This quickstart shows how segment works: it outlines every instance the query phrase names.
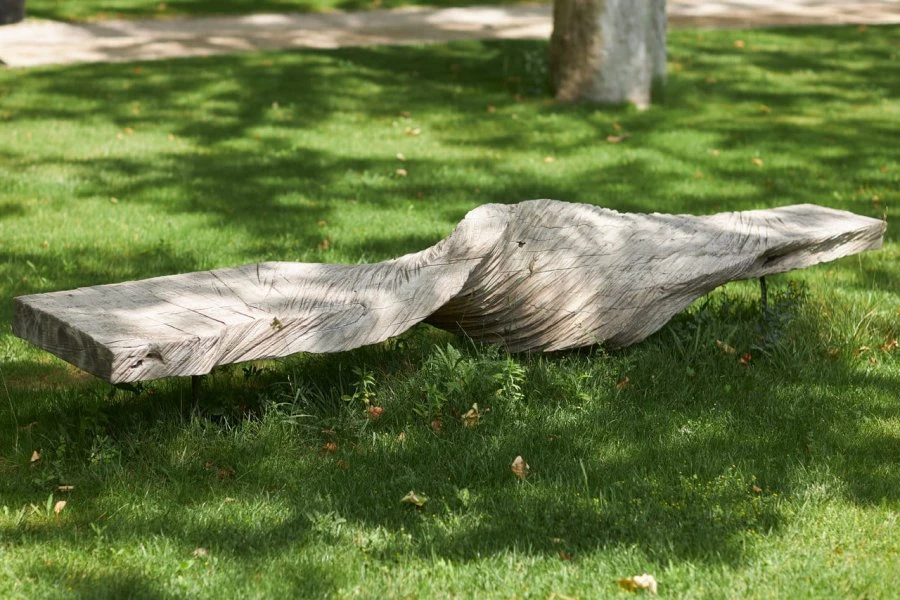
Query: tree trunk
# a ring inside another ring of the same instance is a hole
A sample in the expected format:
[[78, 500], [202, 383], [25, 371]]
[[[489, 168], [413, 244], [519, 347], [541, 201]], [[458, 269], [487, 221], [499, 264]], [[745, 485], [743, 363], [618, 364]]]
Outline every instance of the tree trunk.
[[4, 25], [16, 23], [22, 21], [25, 15], [25, 0], [0, 0], [0, 25]]
[[664, 83], [666, 72], [666, 0], [554, 0], [554, 26], [550, 46], [550, 64], [551, 78], [557, 99], [564, 101], [586, 100], [603, 103], [617, 103], [632, 102], [640, 108], [649, 107], [653, 85]]

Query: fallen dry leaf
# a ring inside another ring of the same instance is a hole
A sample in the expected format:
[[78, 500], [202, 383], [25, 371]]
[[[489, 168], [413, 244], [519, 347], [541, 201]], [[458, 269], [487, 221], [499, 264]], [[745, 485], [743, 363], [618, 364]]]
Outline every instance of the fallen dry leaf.
[[417, 136], [421, 134], [421, 128], [417, 128], [407, 127], [405, 130], [405, 134], [411, 136]]
[[512, 472], [521, 480], [523, 480], [527, 478], [530, 472], [530, 467], [525, 461], [521, 455], [520, 455], [515, 458], [510, 467]]
[[407, 170], [402, 168], [398, 168], [395, 172], [397, 176], [402, 177], [406, 177], [408, 174]]
[[406, 159], [405, 155], [403, 153], [399, 153], [399, 151], [396, 155], [397, 160], [401, 161], [405, 161]]
[[896, 339], [892, 336], [887, 339], [887, 340], [884, 344], [880, 346], [880, 350], [884, 352], [889, 352], [893, 350], [898, 348], [900, 345]]
[[220, 479], [229, 479], [233, 477], [235, 473], [233, 469], [227, 467], [223, 467], [216, 471], [216, 476]]
[[762, 488], [755, 484], [752, 484], [751, 486], [751, 490], [755, 493], [760, 493], [763, 491]]
[[742, 354], [742, 355], [739, 360], [739, 363], [743, 366], [747, 366], [751, 363], [752, 358], [751, 354], [749, 352]]
[[630, 386], [631, 384], [629, 377], [625, 376], [620, 380], [616, 383], [616, 387], [618, 390], [622, 390]]
[[573, 559], [573, 555], [565, 551], [562, 551], [562, 550], [558, 552], [559, 557], [563, 560], [567, 561], [571, 561]]
[[399, 111], [398, 115], [404, 118], [410, 118], [411, 116], [411, 112], [409, 111]]
[[325, 443], [322, 447], [322, 451], [326, 453], [334, 453], [337, 451], [338, 447], [335, 442], [330, 441]]
[[746, 45], [744, 41], [740, 39], [736, 40], [735, 40], [733, 44], [735, 48], [744, 48]]
[[39, 451], [35, 450], [34, 450], [31, 456], [30, 461], [32, 464], [40, 461], [42, 457]]
[[198, 547], [192, 552], [192, 556], [196, 558], [204, 558], [209, 556], [209, 552], [206, 548]]
[[761, 158], [755, 157], [751, 160], [753, 164], [760, 167], [764, 165], [764, 161]]
[[318, 245], [319, 250], [328, 250], [331, 244], [330, 240], [327, 238], [323, 239]]
[[380, 406], [370, 406], [366, 409], [367, 417], [368, 419], [374, 421], [380, 419], [384, 411], [384, 408]]
[[430, 428], [435, 432], [439, 432], [441, 431], [443, 427], [443, 423], [441, 419], [439, 418], [435, 418], [437, 419], [432, 420], [430, 424]]
[[428, 498], [411, 490], [401, 499], [401, 503], [411, 504], [419, 508], [423, 507], [428, 501]]
[[610, 143], [619, 143], [630, 137], [630, 134], [626, 133], [623, 133], [619, 135], [613, 135], [607, 136], [606, 141]]
[[57, 489], [60, 492], [70, 492], [74, 490], [74, 485], [59, 485]]
[[478, 423], [482, 414], [479, 411], [477, 403], [473, 403], [472, 407], [468, 411], [462, 415], [462, 421], [464, 426], [468, 428], [474, 428]]
[[488, 113], [492, 113], [496, 112], [496, 110], [495, 106], [491, 105], [488, 105], [487, 107], [487, 111]]
[[716, 340], [716, 344], [724, 353], [729, 354], [734, 354], [736, 349], [725, 342], [720, 340]]
[[555, 158], [551, 156], [545, 156], [543, 160], [544, 163], [549, 164], [555, 162]]
[[55, 514], [59, 515], [66, 506], [67, 502], [63, 500], [61, 500], [56, 502], [53, 509]]
[[647, 591], [653, 595], [657, 594], [658, 588], [658, 583], [652, 575], [645, 573], [641, 575], [625, 578], [618, 580], [618, 585], [622, 588], [630, 592], [642, 591]]

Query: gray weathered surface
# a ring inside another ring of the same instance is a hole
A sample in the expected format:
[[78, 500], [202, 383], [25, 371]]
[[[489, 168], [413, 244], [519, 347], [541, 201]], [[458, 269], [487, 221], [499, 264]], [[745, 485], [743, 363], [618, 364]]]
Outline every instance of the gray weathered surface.
[[114, 383], [207, 373], [217, 365], [305, 352], [336, 352], [382, 341], [425, 321], [447, 329], [460, 330], [473, 339], [502, 343], [511, 351], [567, 349], [602, 342], [615, 347], [643, 340], [696, 298], [726, 282], [782, 272], [880, 247], [885, 225], [882, 221], [813, 205], [703, 216], [622, 213], [586, 205], [537, 200], [514, 205], [484, 205], [470, 212], [452, 234], [428, 250], [372, 265], [339, 265], [272, 262], [15, 298], [14, 333], [82, 368]]

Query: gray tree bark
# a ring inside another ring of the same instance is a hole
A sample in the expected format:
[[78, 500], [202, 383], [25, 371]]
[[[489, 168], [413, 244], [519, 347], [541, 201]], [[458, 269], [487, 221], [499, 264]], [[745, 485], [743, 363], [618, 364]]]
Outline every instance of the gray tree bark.
[[632, 102], [640, 108], [649, 107], [654, 86], [664, 84], [666, 73], [666, 0], [554, 0], [554, 26], [550, 44], [550, 66], [551, 80], [557, 99], [564, 101], [576, 101], [583, 100], [602, 103], [617, 103]]

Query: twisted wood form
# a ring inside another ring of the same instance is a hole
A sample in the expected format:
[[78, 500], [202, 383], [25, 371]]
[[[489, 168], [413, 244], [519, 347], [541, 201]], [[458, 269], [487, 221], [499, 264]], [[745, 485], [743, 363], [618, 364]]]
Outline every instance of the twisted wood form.
[[600, 343], [613, 347], [636, 343], [663, 326], [675, 313], [720, 284], [806, 267], [881, 246], [885, 222], [811, 204], [704, 216], [621, 213], [588, 205], [537, 199], [515, 205], [488, 204], [471, 211], [448, 237], [426, 250], [377, 264], [358, 265], [270, 262], [15, 298], [14, 333], [113, 384], [171, 376], [206, 374], [217, 365], [308, 352], [337, 352], [389, 339], [424, 321], [480, 340], [504, 344], [510, 351], [553, 351]]

